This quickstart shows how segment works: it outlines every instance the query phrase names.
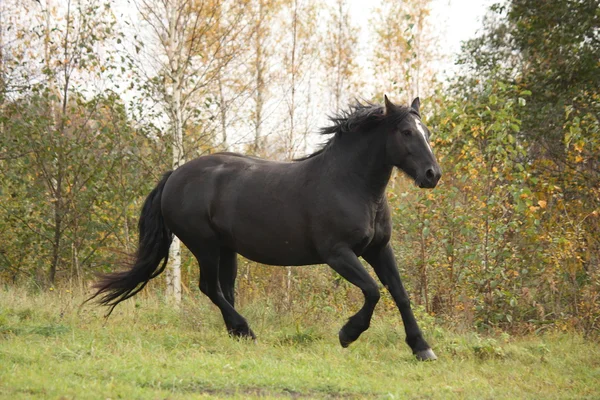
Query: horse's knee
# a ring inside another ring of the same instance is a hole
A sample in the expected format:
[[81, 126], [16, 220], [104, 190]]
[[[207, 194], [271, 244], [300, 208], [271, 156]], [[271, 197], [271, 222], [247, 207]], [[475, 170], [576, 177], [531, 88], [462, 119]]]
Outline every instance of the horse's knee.
[[409, 296], [404, 296], [397, 301], [397, 305], [400, 310], [409, 310], [411, 309], [411, 305], [410, 300], [408, 297]]
[[376, 305], [380, 299], [381, 296], [379, 288], [376, 286], [371, 286], [367, 288], [363, 291], [363, 293], [366, 301], [371, 304]]

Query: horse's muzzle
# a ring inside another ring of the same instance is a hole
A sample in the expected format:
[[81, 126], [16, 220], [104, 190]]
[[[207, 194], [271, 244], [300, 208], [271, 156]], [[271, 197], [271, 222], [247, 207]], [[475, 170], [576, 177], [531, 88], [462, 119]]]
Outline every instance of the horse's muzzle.
[[425, 172], [424, 176], [419, 180], [418, 185], [421, 188], [435, 188], [438, 182], [441, 177], [441, 169], [437, 166], [430, 166]]

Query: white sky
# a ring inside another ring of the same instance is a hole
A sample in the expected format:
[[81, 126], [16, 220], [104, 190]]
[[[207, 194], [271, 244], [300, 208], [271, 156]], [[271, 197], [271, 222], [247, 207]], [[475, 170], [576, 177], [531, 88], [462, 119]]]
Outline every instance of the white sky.
[[473, 38], [482, 26], [483, 17], [491, 5], [501, 0], [434, 0], [432, 14], [434, 21], [439, 21], [440, 27], [440, 37], [444, 39], [444, 43], [440, 43], [440, 48], [447, 57], [447, 61], [441, 65], [441, 71], [446, 70], [450, 74], [455, 70], [453, 67], [455, 55], [460, 51], [461, 42]]

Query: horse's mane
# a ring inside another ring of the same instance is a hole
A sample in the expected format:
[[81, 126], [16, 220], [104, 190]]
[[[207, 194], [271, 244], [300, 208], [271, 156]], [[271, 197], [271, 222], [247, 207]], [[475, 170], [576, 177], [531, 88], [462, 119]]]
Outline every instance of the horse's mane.
[[369, 125], [380, 122], [389, 117], [400, 120], [407, 116], [410, 112], [418, 113], [410, 107], [402, 106], [396, 106], [397, 111], [392, 116], [385, 116], [385, 107], [368, 102], [362, 103], [357, 100], [346, 109], [341, 111], [335, 115], [328, 118], [333, 123], [329, 126], [321, 128], [319, 133], [322, 135], [334, 135], [325, 142], [320, 149], [309, 155], [293, 160], [296, 161], [301, 161], [312, 158], [322, 153], [331, 146], [337, 135], [355, 132]]

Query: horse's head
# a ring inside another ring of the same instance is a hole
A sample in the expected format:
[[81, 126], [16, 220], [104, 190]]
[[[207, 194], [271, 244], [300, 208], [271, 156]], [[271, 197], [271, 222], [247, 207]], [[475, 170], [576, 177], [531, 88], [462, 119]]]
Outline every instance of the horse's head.
[[395, 105], [385, 96], [385, 119], [390, 122], [385, 126], [390, 127], [386, 141], [386, 163], [396, 166], [410, 176], [420, 188], [435, 188], [441, 176], [441, 169], [434, 155], [429, 143], [429, 130], [421, 121], [419, 111], [420, 102], [418, 98], [414, 99], [409, 110], [405, 107], [399, 107]]

